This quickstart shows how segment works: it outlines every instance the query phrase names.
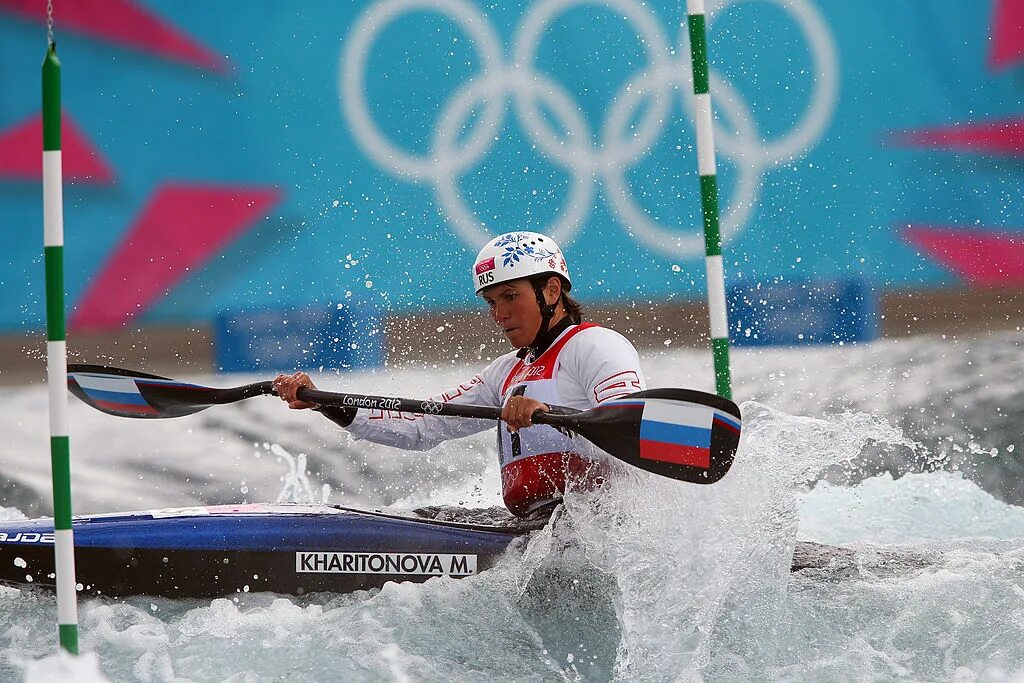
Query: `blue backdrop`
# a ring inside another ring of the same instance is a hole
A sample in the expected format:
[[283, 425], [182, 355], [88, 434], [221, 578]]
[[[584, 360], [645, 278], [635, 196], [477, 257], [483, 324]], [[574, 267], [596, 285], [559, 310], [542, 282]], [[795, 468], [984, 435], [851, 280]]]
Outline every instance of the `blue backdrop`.
[[[68, 306], [77, 306], [90, 281], [102, 273], [157, 189], [171, 182], [214, 187], [277, 187], [280, 199], [262, 216], [187, 271], [168, 292], [139, 306], [139, 323], [208, 321], [225, 308], [341, 303], [352, 297], [400, 311], [473, 306], [470, 263], [484, 237], [509, 229], [552, 231], [562, 242], [584, 302], [703, 297], [704, 280], [694, 133], [690, 115], [689, 50], [683, 30], [685, 3], [429, 0], [194, 3], [155, 1], [96, 4], [113, 25], [135, 31], [141, 46], [82, 28], [56, 4], [66, 114], [114, 177], [71, 180], [65, 190]], [[910, 241], [903, 231], [908, 224], [1016, 231], [1024, 214], [1023, 171], [1012, 153], [965, 153], [954, 144], [899, 137], [904, 131], [966, 129], [1023, 115], [1019, 69], [991, 64], [995, 3], [761, 0], [715, 4], [709, 27], [727, 279], [739, 281], [862, 277], [879, 289], [955, 284], [965, 277]], [[43, 24], [0, 3], [0, 175], [0, 212], [6, 245], [0, 257], [0, 330], [43, 326], [41, 190], [28, 173], [18, 174], [15, 144], [5, 154], [2, 136], [39, 112], [39, 69], [45, 48]], [[224, 68], [196, 62], [144, 38], [156, 24], [215, 57]], [[188, 235], [194, 216], [185, 210], [161, 218]], [[140, 257], [137, 269], [155, 267]]]

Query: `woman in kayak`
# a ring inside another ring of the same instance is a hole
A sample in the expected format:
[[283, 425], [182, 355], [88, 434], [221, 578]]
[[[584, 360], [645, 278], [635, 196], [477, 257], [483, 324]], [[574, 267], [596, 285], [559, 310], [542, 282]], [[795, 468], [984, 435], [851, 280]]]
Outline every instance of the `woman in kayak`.
[[[624, 336], [592, 323], [582, 322], [580, 305], [568, 295], [572, 283], [563, 253], [551, 238], [534, 232], [511, 232], [495, 238], [482, 249], [476, 259], [472, 274], [476, 293], [487, 303], [490, 313], [516, 351], [501, 356], [470, 380], [435, 396], [434, 400], [474, 405], [502, 406], [498, 443], [504, 503], [511, 512], [522, 517], [558, 502], [568, 482], [601, 482], [607, 464], [598, 456], [575, 452], [572, 438], [548, 425], [533, 426], [532, 417], [536, 411], [549, 411], [552, 405], [584, 410], [647, 388], [636, 350]], [[428, 450], [447, 440], [477, 433], [493, 425], [492, 421], [317, 405], [297, 399], [298, 388], [316, 388], [307, 373], [277, 376], [273, 384], [279, 395], [293, 409], [314, 409], [350, 432], [356, 438], [410, 450]]]

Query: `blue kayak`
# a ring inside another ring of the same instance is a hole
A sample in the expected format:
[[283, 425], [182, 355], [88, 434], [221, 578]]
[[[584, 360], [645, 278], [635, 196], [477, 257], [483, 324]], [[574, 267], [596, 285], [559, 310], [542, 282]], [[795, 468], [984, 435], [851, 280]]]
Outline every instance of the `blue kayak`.
[[[493, 566], [513, 542], [538, 526], [503, 520], [503, 524], [476, 524], [324, 505], [286, 504], [249, 504], [228, 506], [210, 506], [75, 517], [73, 523], [77, 579], [84, 593], [117, 597], [144, 595], [171, 597], [215, 597], [243, 591], [267, 591], [295, 595], [323, 591], [343, 593], [380, 587], [389, 581], [424, 581], [434, 576], [467, 577]], [[0, 521], [0, 582], [10, 585], [54, 586], [53, 519]]]
[[[83, 593], [121, 598], [142, 595], [176, 598], [207, 598], [258, 590], [299, 596], [316, 591], [342, 593], [378, 588], [391, 581], [422, 582], [440, 576], [459, 578], [474, 575], [495, 565], [517, 540], [545, 525], [545, 519], [519, 520], [498, 508], [477, 511], [440, 507], [401, 514], [326, 505], [292, 504], [242, 504], [169, 509], [76, 517], [73, 522], [77, 581]], [[55, 586], [53, 519], [0, 520], [0, 583], [10, 586]], [[822, 569], [848, 576], [866, 561], [849, 549], [804, 542], [796, 544], [791, 570]], [[918, 566], [928, 558], [910, 561], [888, 552], [871, 556], [889, 566]]]

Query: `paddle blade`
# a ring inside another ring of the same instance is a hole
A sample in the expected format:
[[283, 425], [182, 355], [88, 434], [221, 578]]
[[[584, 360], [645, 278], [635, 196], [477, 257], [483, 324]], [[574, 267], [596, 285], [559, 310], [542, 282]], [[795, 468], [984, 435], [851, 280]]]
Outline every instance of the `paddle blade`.
[[732, 465], [740, 439], [741, 419], [739, 408], [731, 401], [711, 394], [683, 389], [652, 389], [611, 401], [579, 415], [578, 433], [605, 451], [632, 465], [660, 475], [698, 484], [711, 484], [722, 478]]
[[149, 419], [179, 417], [195, 413], [213, 405], [228, 403], [270, 392], [270, 382], [264, 382], [231, 389], [215, 389], [130, 370], [87, 364], [69, 364], [68, 369], [68, 387], [71, 392], [88, 405], [105, 413], [121, 417]]
[[[68, 369], [68, 388], [76, 396], [90, 406], [105, 413], [121, 417], [150, 419], [183, 416], [202, 410], [210, 404], [202, 400], [201, 395], [204, 388], [148, 374], [101, 366], [71, 364]], [[183, 401], [178, 398], [182, 392], [188, 392]]]

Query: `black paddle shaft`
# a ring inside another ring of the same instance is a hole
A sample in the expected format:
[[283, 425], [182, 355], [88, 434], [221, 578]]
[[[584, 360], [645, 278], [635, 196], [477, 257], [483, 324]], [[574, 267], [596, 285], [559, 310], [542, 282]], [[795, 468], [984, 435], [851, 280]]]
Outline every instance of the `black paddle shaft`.
[[[328, 405], [351, 408], [470, 418], [497, 420], [501, 418], [502, 408], [491, 406], [465, 405], [438, 401], [431, 399], [422, 400], [393, 397], [328, 392], [312, 389], [300, 388], [296, 396], [301, 400], [322, 405]], [[538, 423], [569, 427], [573, 424], [571, 416], [582, 412], [572, 409], [553, 405], [551, 412], [537, 410], [533, 416], [533, 422]]]
[[[667, 477], [699, 484], [713, 484], [730, 469], [739, 444], [741, 417], [739, 409], [732, 401], [707, 393], [683, 389], [666, 388], [640, 391], [585, 411], [555, 406], [534, 413], [532, 421], [577, 434], [612, 456], [635, 466]], [[96, 365], [71, 364], [68, 368], [68, 389], [93, 408], [115, 416], [138, 418], [165, 418], [189, 415], [215, 405], [224, 405], [260, 395], [276, 395], [272, 382], [264, 381], [232, 388], [212, 388], [133, 371]], [[416, 414], [499, 420], [502, 407], [457, 404], [430, 399], [419, 399], [329, 392], [301, 387], [297, 393], [299, 400], [325, 405]], [[711, 424], [710, 443], [693, 455], [671, 446], [667, 455], [659, 452], [659, 441], [674, 439], [671, 435], [656, 433], [658, 421], [666, 422], [670, 432], [678, 422], [685, 432], [688, 420], [673, 417], [694, 414], [703, 415], [704, 424]], [[657, 415], [646, 417], [646, 405], [654, 405]]]
[[[666, 388], [641, 391], [622, 397], [627, 400], [624, 405], [612, 402], [605, 406], [583, 411], [557, 406], [550, 406], [550, 411], [536, 411], [533, 415], [533, 423], [546, 424], [578, 434], [613, 456], [640, 468], [668, 477], [700, 484], [714, 483], [727, 473], [731, 466], [738, 447], [740, 432], [718, 425], [712, 428], [708, 467], [703, 467], [647, 458], [641, 454], [643, 410], [637, 409], [637, 403], [647, 399], [656, 399], [717, 410], [734, 417], [738, 423], [741, 417], [739, 409], [732, 401], [711, 394], [683, 389]], [[352, 408], [499, 420], [502, 411], [501, 407], [466, 405], [437, 401], [336, 393], [302, 388], [296, 393], [299, 399], [314, 403]]]

